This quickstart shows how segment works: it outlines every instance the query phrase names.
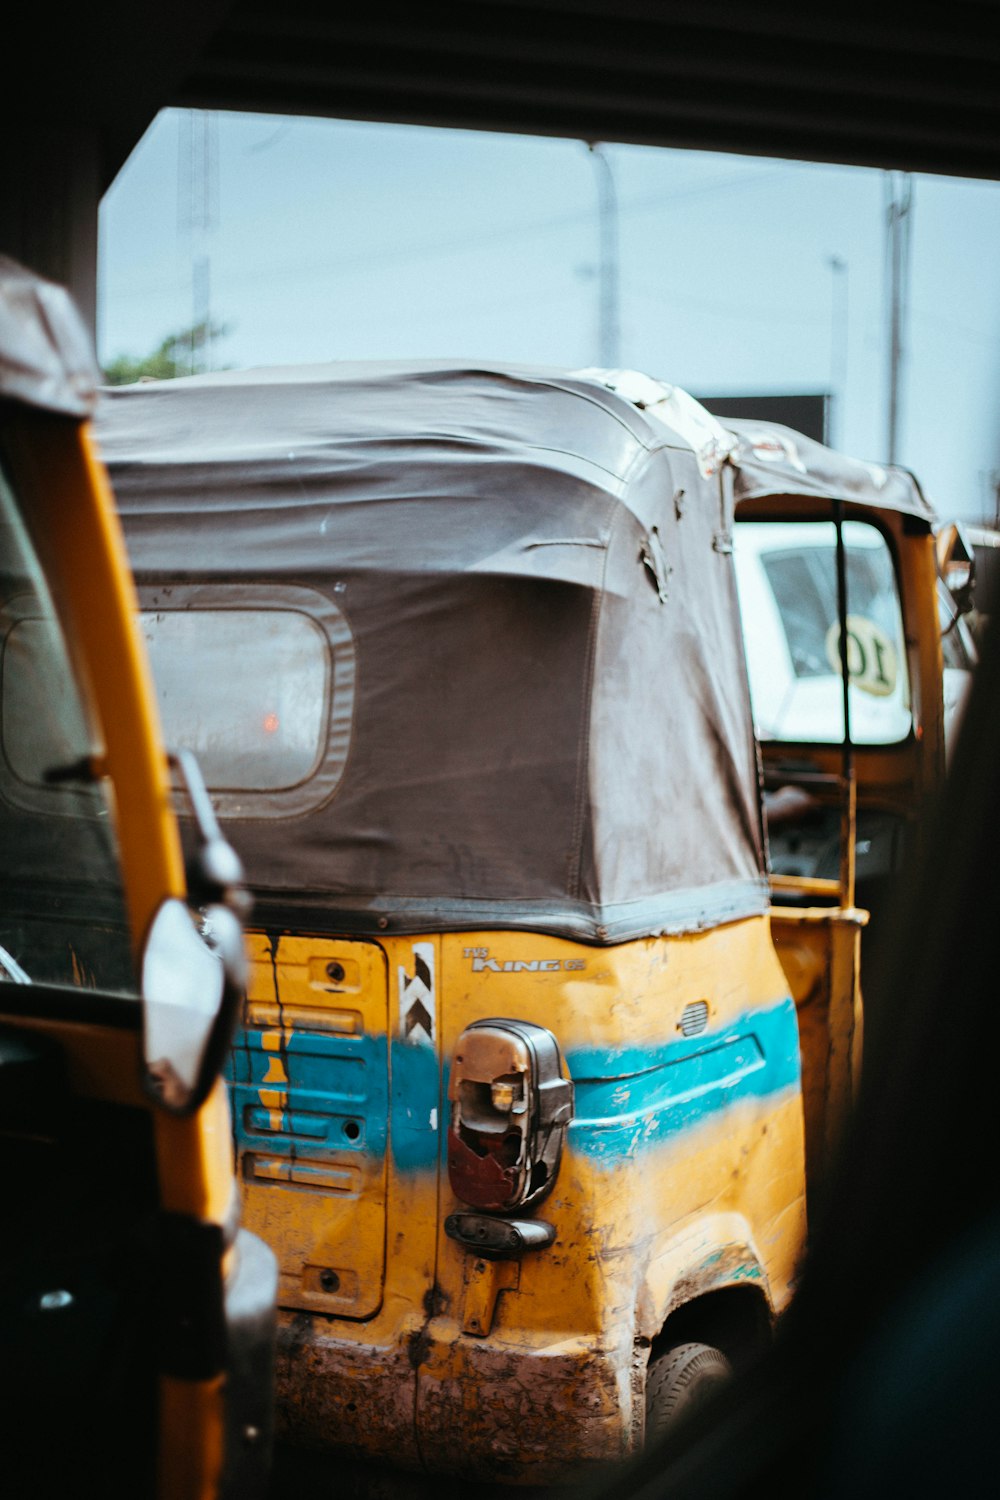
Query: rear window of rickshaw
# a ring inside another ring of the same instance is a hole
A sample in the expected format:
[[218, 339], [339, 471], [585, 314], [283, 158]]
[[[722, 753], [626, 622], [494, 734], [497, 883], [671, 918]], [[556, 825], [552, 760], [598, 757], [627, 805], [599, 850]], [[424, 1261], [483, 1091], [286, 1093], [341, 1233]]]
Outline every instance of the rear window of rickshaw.
[[219, 814], [224, 817], [295, 816], [324, 800], [338, 784], [345, 763], [353, 713], [353, 643], [341, 613], [325, 598], [305, 589], [286, 589], [287, 602], [304, 607], [282, 608], [273, 591], [221, 585], [210, 589], [169, 588], [170, 608], [142, 608], [140, 623], [154, 678], [165, 743], [169, 749], [193, 751]]

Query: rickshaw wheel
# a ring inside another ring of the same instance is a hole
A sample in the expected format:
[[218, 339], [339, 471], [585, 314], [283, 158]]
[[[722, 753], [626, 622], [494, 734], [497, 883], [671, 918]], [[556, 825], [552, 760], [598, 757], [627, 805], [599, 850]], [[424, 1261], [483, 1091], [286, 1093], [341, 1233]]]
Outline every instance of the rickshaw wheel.
[[646, 1388], [646, 1444], [652, 1443], [672, 1432], [677, 1422], [699, 1408], [730, 1378], [732, 1371], [728, 1358], [716, 1347], [691, 1341], [666, 1350], [651, 1361], [647, 1371]]

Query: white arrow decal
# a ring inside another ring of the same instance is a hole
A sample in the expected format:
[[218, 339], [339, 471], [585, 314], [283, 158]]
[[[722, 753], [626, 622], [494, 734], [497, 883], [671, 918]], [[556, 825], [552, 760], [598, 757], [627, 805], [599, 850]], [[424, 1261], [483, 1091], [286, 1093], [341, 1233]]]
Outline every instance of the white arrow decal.
[[413, 973], [409, 975], [402, 965], [398, 966], [400, 1034], [405, 1041], [425, 1044], [434, 1042], [436, 1019], [434, 948], [432, 943], [413, 943]]

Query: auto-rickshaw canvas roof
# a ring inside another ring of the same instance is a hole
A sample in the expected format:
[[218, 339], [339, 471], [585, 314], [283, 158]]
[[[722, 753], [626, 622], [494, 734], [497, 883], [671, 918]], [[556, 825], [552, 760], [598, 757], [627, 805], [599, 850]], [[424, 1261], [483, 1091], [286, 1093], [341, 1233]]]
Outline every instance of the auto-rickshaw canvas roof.
[[866, 462], [841, 453], [781, 424], [726, 417], [724, 426], [733, 433], [736, 445], [730, 457], [734, 472], [734, 496], [736, 505], [786, 496], [835, 500], [916, 516], [930, 525], [936, 518], [934, 508], [926, 499], [915, 477], [903, 468]]
[[0, 255], [0, 400], [10, 400], [39, 409], [82, 419], [89, 417], [96, 405], [99, 376], [86, 329], [68, 293], [62, 287], [43, 279], [7, 257]]
[[98, 414], [97, 434], [115, 486], [136, 577], [150, 616], [181, 610], [206, 613], [204, 643], [187, 662], [188, 681], [217, 681], [220, 698], [239, 693], [240, 668], [220, 658], [212, 610], [304, 612], [323, 635], [331, 664], [326, 738], [316, 764], [295, 786], [235, 789], [216, 776], [217, 802], [264, 907], [316, 902], [342, 929], [525, 926], [601, 942], [716, 922], [763, 909], [767, 902], [755, 754], [723, 487], [681, 435], [590, 375], [513, 366], [469, 367], [439, 363], [347, 365], [224, 373], [107, 391]]

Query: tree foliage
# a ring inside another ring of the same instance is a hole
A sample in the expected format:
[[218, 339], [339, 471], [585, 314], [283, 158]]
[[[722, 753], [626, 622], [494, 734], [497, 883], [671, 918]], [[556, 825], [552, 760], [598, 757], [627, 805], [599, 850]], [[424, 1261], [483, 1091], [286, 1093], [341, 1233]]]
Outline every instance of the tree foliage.
[[155, 350], [143, 357], [122, 354], [107, 364], [103, 372], [106, 383], [113, 386], [131, 384], [143, 380], [163, 380], [202, 372], [208, 368], [208, 356], [214, 344], [229, 332], [229, 326], [213, 321], [204, 321], [166, 336]]

